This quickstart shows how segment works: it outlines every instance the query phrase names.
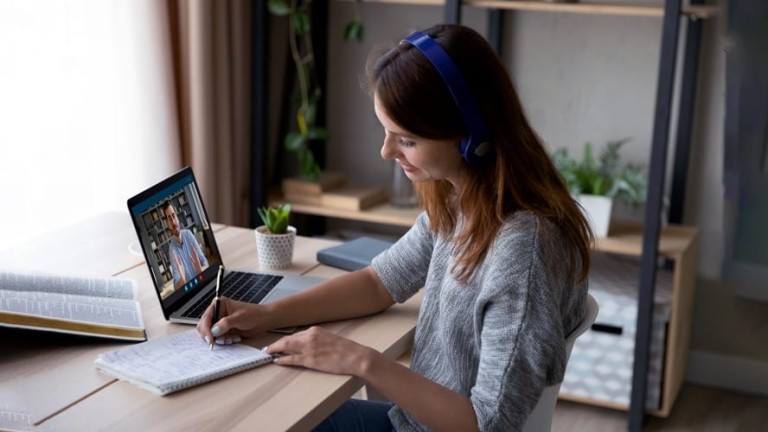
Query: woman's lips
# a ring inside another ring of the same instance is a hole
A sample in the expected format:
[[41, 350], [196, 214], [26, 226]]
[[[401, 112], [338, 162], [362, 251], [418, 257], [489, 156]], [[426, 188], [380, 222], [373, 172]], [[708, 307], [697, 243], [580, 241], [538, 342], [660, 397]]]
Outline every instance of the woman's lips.
[[403, 162], [398, 162], [403, 170], [406, 172], [414, 172], [418, 169], [417, 168], [411, 165], [402, 163]]

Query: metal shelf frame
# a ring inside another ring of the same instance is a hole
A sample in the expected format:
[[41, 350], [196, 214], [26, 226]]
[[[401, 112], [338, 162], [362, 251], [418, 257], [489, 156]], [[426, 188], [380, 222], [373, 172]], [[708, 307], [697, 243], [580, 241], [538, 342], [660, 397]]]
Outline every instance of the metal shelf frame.
[[[690, 151], [702, 25], [702, 19], [712, 15], [712, 8], [702, 6], [700, 0], [692, 0], [690, 6], [683, 6], [681, 0], [665, 0], [663, 11], [663, 21], [649, 171], [649, 180], [643, 232], [643, 244], [638, 289], [638, 309], [630, 408], [628, 416], [628, 431], [641, 431], [646, 420], [645, 407], [649, 353], [651, 334], [656, 271], [665, 179], [673, 96], [675, 89], [675, 75], [681, 20], [687, 20], [687, 31], [684, 47], [684, 64], [682, 73], [672, 189], [670, 200], [672, 205], [669, 217], [669, 223], [682, 223], [683, 209]], [[503, 19], [498, 9], [493, 8], [489, 10], [489, 28], [488, 41], [500, 52], [501, 35], [503, 31]], [[464, 4], [461, 0], [446, 0], [444, 17], [447, 23], [459, 23], [461, 19], [461, 8]], [[489, 5], [502, 6], [517, 2], [485, 2]], [[481, 6], [483, 2], [470, 0], [464, 3], [475, 6]], [[579, 4], [570, 4], [575, 10], [561, 10], [565, 12], [578, 12]], [[513, 8], [523, 11], [523, 2]]]
[[[663, 21], [649, 171], [649, 180], [643, 236], [643, 242], [639, 284], [637, 327], [630, 408], [628, 419], [628, 431], [641, 431], [645, 420], [644, 402], [646, 393], [648, 364], [656, 268], [662, 209], [673, 95], [675, 91], [675, 76], [681, 21], [686, 21], [685, 43], [680, 47], [684, 52], [672, 181], [670, 223], [682, 223], [691, 140], [699, 59], [699, 49], [703, 20], [716, 14], [716, 6], [702, 4], [702, 0], [690, 0], [690, 4], [683, 5], [681, 0], [666, 0], [663, 7], [638, 7], [520, 1], [462, 0], [399, 1], [389, 0], [396, 3], [411, 4], [431, 4], [444, 7], [444, 19], [446, 23], [460, 23], [462, 6], [482, 7], [488, 10], [488, 39], [497, 52], [501, 52], [503, 29], [503, 11], [508, 10], [648, 16], [661, 16]], [[253, 12], [252, 125], [252, 153], [251, 224], [255, 226], [257, 215], [256, 208], [267, 203], [267, 181], [262, 174], [266, 172], [267, 136], [266, 98], [268, 62], [269, 16], [264, 2], [254, 2]]]

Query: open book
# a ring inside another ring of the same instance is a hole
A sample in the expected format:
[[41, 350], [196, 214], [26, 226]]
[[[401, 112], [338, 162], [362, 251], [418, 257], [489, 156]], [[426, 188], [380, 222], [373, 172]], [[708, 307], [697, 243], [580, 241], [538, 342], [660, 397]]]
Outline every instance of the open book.
[[135, 281], [131, 279], [108, 277], [83, 277], [30, 273], [0, 272], [0, 326], [68, 333], [115, 339], [141, 341], [146, 340], [145, 328], [139, 302], [137, 300], [137, 286]]
[[98, 370], [158, 394], [163, 395], [227, 376], [271, 362], [272, 356], [261, 350], [244, 344], [218, 345], [212, 351], [194, 330], [188, 330], [115, 350], [99, 355], [95, 361], [95, 366]]

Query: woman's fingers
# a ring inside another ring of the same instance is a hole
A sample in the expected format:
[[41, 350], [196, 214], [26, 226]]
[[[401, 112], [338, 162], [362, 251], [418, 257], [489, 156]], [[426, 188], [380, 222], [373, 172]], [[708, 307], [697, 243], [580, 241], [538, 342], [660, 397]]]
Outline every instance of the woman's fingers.
[[213, 303], [208, 306], [198, 322], [196, 327], [199, 334], [208, 344], [213, 339], [213, 335], [211, 333], [211, 324], [213, 313]]
[[208, 343], [215, 339], [235, 336], [236, 331], [231, 331], [234, 323], [229, 319], [233, 311], [237, 310], [237, 302], [231, 300], [225, 297], [219, 297], [219, 316], [217, 321], [213, 323], [214, 306], [216, 298], [212, 302], [206, 309], [197, 325], [197, 331]]
[[276, 362], [281, 365], [299, 366], [331, 373], [342, 374], [355, 374], [357, 365], [356, 364], [370, 349], [328, 331], [320, 327], [312, 327], [307, 330], [282, 338], [269, 346], [266, 352], [278, 355]]

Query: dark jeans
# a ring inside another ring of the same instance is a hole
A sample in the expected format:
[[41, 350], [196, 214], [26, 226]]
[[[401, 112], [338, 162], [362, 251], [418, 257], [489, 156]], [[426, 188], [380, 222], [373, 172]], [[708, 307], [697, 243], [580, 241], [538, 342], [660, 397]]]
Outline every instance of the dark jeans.
[[393, 428], [387, 414], [392, 407], [392, 403], [379, 402], [354, 399], [350, 399], [341, 406], [315, 428], [314, 432], [392, 432]]

